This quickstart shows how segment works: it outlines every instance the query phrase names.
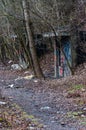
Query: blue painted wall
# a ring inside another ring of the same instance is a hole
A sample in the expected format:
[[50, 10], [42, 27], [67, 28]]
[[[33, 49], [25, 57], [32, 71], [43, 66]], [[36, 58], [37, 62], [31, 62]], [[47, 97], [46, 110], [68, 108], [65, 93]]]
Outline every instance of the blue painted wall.
[[61, 51], [58, 56], [60, 57], [59, 64], [59, 69], [58, 67], [59, 71], [59, 78], [64, 77], [71, 75], [71, 72], [67, 64], [67, 63], [66, 59], [67, 57], [68, 61], [70, 64], [71, 66], [72, 64], [72, 60], [71, 47], [71, 43], [68, 41], [64, 41], [63, 46], [63, 50], [66, 56], [66, 57], [65, 59], [65, 57]]

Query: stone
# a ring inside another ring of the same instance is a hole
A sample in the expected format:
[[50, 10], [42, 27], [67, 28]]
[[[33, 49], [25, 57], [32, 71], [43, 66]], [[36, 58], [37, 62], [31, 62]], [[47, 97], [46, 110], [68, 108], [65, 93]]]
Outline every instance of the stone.
[[11, 67], [13, 70], [20, 70], [23, 69], [19, 66], [21, 65], [16, 64], [12, 64]]
[[9, 85], [10, 88], [13, 88], [14, 86], [14, 84]]
[[84, 111], [86, 111], [86, 108], [83, 108]]
[[44, 106], [46, 107], [41, 107], [41, 110], [49, 110], [51, 108], [48, 106]]
[[0, 101], [0, 105], [6, 105], [6, 102]]

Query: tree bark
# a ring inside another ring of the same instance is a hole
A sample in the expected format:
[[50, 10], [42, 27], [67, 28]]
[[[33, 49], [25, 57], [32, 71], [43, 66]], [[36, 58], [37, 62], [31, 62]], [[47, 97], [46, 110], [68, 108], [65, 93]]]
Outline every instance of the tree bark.
[[22, 0], [22, 4], [24, 12], [24, 16], [26, 25], [27, 35], [28, 37], [30, 50], [32, 58], [34, 69], [35, 73], [38, 78], [43, 78], [42, 70], [41, 70], [38, 60], [35, 48], [35, 43], [34, 43], [32, 31], [30, 25], [30, 20], [29, 15], [27, 11], [27, 1], [26, 0]]

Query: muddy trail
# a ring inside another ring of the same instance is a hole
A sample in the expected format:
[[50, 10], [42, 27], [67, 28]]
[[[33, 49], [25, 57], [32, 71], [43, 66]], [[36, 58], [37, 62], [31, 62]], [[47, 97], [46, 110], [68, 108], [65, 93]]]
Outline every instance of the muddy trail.
[[[30, 80], [27, 76], [30, 75], [29, 72], [23, 72], [25, 71], [19, 72], [21, 71], [4, 70], [0, 70], [0, 96], [6, 99], [18, 104], [22, 109], [28, 113], [28, 114], [33, 115], [44, 125], [44, 130], [86, 130], [86, 103], [84, 100], [83, 104], [78, 104], [77, 105], [76, 100], [81, 100], [78, 98], [83, 98], [79, 96], [74, 98], [67, 98], [67, 92], [71, 84], [66, 83], [65, 81], [47, 80], [42, 80], [34, 79], [34, 78]], [[84, 83], [86, 77], [82, 78], [79, 79], [79, 83], [81, 79], [82, 84], [86, 85], [85, 82]], [[73, 81], [71, 79], [71, 81], [73, 85]], [[85, 88], [84, 91], [85, 95], [86, 94], [85, 92]], [[75, 116], [74, 113], [74, 112], [76, 112]], [[77, 82], [75, 83], [74, 81], [75, 85]], [[84, 113], [82, 112], [85, 111]], [[83, 78], [83, 82], [82, 80]], [[62, 83], [63, 81], [63, 85]]]

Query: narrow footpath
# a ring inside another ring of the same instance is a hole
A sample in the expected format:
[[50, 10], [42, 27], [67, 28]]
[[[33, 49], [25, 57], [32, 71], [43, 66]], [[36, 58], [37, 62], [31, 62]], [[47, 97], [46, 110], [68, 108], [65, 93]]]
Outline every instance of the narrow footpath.
[[[29, 72], [23, 72], [25, 71], [20, 72], [11, 70], [0, 70], [0, 95], [10, 101], [17, 104], [26, 112], [30, 115], [32, 115], [36, 118], [37, 118], [40, 123], [43, 124], [44, 130], [86, 130], [86, 103], [85, 101], [82, 103], [77, 104], [76, 101], [81, 100], [82, 97], [78, 96], [77, 96], [74, 98], [72, 98], [71, 94], [69, 98], [68, 95], [67, 96], [69, 90], [70, 84], [66, 85], [66, 82], [62, 84], [63, 81], [56, 81], [56, 84], [54, 79], [52, 82], [51, 80], [47, 81], [41, 81], [37, 79], [31, 78], [33, 79], [29, 79]], [[86, 93], [86, 86], [83, 89], [85, 95]], [[82, 82], [83, 85], [86, 85], [84, 81], [84, 84], [83, 83], [84, 79]], [[62, 86], [60, 84], [61, 82]], [[83, 79], [82, 77], [81, 80]]]

